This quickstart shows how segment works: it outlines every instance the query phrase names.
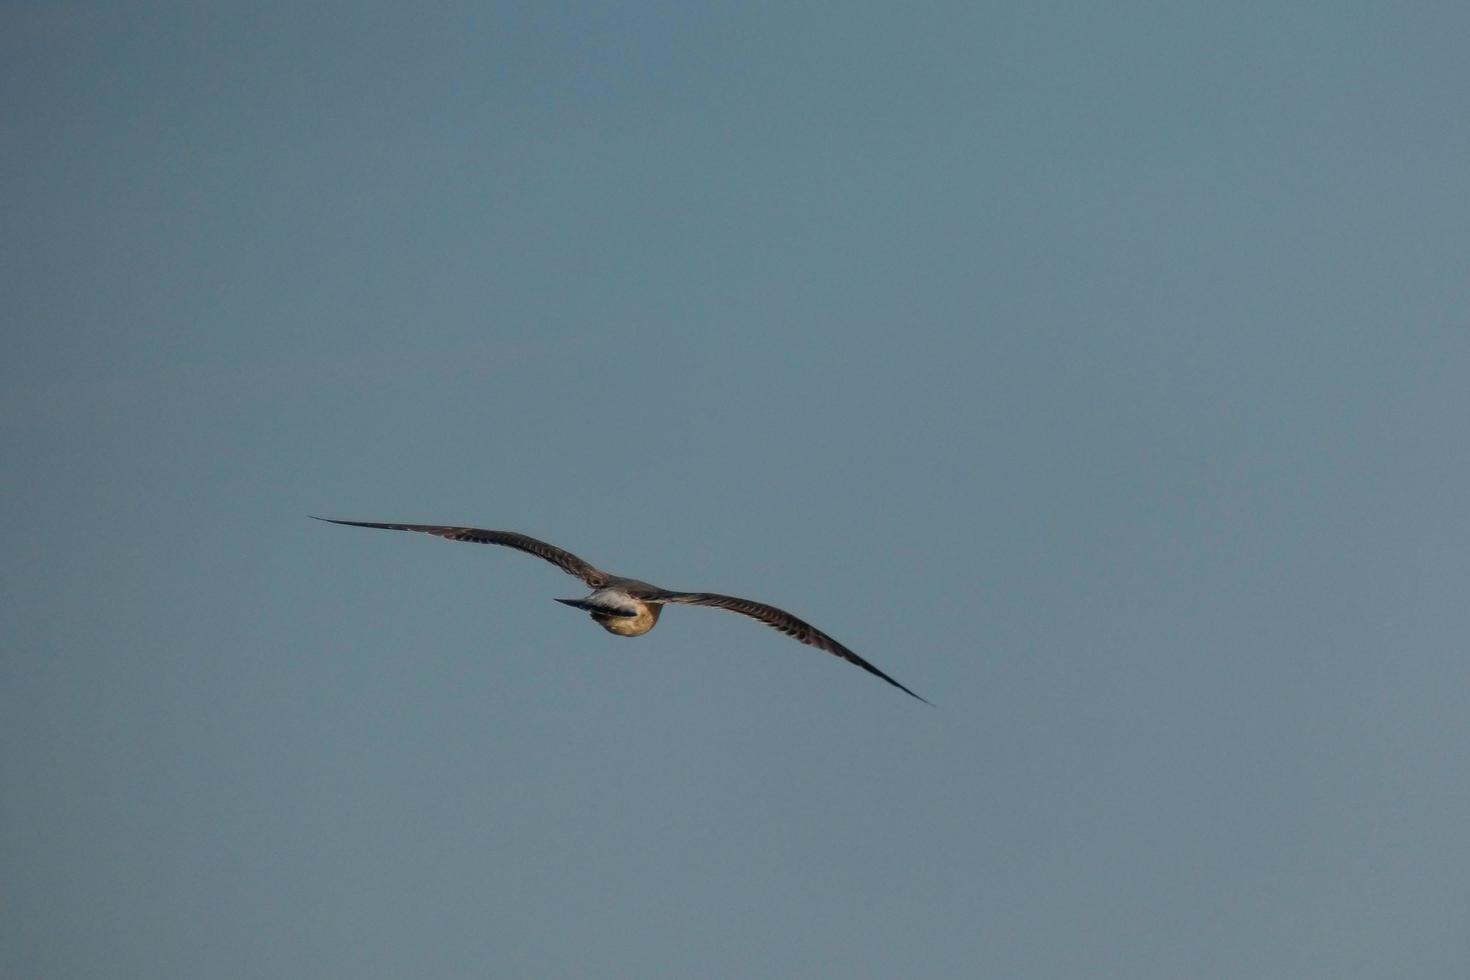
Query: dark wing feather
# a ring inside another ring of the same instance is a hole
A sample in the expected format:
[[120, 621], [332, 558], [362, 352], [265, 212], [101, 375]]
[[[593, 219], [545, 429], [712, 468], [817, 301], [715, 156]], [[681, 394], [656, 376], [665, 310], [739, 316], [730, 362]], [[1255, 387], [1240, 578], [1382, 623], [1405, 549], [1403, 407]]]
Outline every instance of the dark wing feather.
[[420, 532], [435, 535], [449, 540], [502, 545], [536, 556], [550, 562], [595, 588], [606, 585], [610, 578], [608, 574], [569, 552], [529, 536], [513, 532], [454, 526], [380, 523], [338, 520], [317, 517], [318, 520], [349, 526]]
[[825, 633], [785, 611], [769, 605], [741, 598], [711, 593], [662, 592], [654, 596], [648, 597], [649, 601], [705, 606], [728, 610], [755, 619], [788, 635], [802, 643], [833, 654], [861, 668], [927, 704], [932, 704]]

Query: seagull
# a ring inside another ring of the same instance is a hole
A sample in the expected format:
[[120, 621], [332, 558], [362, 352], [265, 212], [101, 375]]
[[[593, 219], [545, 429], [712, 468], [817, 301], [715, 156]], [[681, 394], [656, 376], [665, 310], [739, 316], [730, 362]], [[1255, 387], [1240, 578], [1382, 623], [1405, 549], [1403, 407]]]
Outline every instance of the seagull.
[[346, 526], [420, 532], [450, 540], [506, 546], [546, 560], [586, 583], [593, 591], [582, 599], [556, 599], [560, 603], [588, 612], [593, 620], [614, 635], [633, 637], [648, 633], [656, 624], [665, 604], [695, 605], [723, 609], [753, 618], [807, 645], [826, 651], [867, 671], [924, 703], [931, 703], [825, 633], [782, 609], [755, 601], [714, 593], [669, 591], [640, 580], [611, 575], [571, 553], [540, 540], [516, 532], [441, 525], [383, 523], [329, 519], [312, 515], [315, 519]]

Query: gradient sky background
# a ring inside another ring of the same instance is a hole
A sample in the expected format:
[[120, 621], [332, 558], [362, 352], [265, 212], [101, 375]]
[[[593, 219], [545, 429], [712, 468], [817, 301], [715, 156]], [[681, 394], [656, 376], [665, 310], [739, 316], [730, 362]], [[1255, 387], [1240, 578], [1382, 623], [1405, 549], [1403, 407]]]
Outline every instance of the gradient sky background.
[[[0, 976], [24, 978], [530, 977], [1462, 978], [1470, 974], [1470, 12], [1463, 3], [798, 3], [134, 4], [5, 2], [0, 13], [4, 651], [0, 681]], [[547, 538], [619, 573], [780, 603], [824, 628], [939, 705], [932, 710], [851, 667], [734, 615], [676, 608], [643, 640], [616, 639], [554, 601], [581, 584], [515, 551], [315, 523], [305, 515], [511, 528]]]

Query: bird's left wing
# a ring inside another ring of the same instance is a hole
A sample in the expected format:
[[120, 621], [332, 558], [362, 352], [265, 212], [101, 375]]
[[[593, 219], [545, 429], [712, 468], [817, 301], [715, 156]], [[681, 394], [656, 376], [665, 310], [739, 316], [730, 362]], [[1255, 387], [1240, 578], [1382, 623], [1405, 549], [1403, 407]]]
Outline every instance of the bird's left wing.
[[728, 610], [755, 619], [792, 637], [802, 643], [833, 654], [880, 678], [926, 704], [932, 704], [825, 633], [791, 614], [776, 607], [746, 599], [713, 593], [692, 593], [661, 591], [655, 595], [643, 597], [647, 601], [704, 606]]
[[608, 574], [575, 555], [547, 543], [520, 533], [467, 527], [414, 524], [400, 524], [337, 520], [317, 517], [316, 519], [340, 525], [420, 532], [435, 535], [449, 540], [502, 545], [536, 556], [550, 562], [595, 588], [606, 585], [610, 578]]

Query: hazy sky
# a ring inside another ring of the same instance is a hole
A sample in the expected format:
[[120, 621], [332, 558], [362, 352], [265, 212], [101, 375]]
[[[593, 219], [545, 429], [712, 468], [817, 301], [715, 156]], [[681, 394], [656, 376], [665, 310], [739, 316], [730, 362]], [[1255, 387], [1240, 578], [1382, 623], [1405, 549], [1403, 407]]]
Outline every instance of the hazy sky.
[[[3, 454], [0, 718], [0, 976], [22, 978], [527, 977], [1465, 978], [1470, 970], [1470, 15], [1464, 3], [795, 3], [135, 4], [12, 2], [0, 4], [0, 450]], [[582, 584], [515, 551], [313, 523], [308, 515], [478, 525], [540, 535], [618, 573], [786, 605], [938, 704], [930, 709], [853, 667], [729, 613], [676, 607], [642, 640], [616, 638], [554, 601]]]

